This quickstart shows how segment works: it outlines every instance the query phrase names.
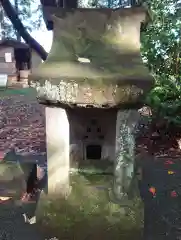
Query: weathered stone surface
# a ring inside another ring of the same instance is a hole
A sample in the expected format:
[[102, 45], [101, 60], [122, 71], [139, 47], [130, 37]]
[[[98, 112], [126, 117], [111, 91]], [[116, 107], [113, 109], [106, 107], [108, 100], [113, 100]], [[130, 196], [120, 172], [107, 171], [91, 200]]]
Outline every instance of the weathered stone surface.
[[116, 198], [121, 202], [128, 199], [131, 190], [130, 188], [134, 176], [135, 158], [135, 138], [136, 126], [138, 122], [140, 115], [137, 110], [129, 110], [123, 111], [119, 110], [117, 114], [116, 131], [116, 149], [115, 147], [116, 153], [115, 165], [114, 176], [114, 181], [113, 192]]
[[48, 194], [53, 195], [59, 194], [64, 194], [69, 188], [69, 167], [70, 169], [69, 162], [69, 123], [66, 111], [64, 109], [47, 107], [45, 111], [46, 117], [46, 134], [47, 156], [48, 179]]
[[63, 9], [56, 12], [50, 10], [50, 16], [54, 23], [54, 38], [51, 50], [49, 54], [48, 59], [35, 70], [30, 78], [31, 85], [37, 89], [39, 100], [45, 102], [48, 100], [52, 103], [85, 107], [89, 106], [106, 108], [113, 107], [119, 107], [126, 104], [131, 104], [139, 102], [143, 93], [149, 91], [154, 82], [147, 69], [142, 62], [140, 51], [140, 25], [145, 19], [146, 15], [146, 11], [142, 8], [137, 7], [132, 9], [78, 9], [69, 11]]
[[7, 163], [0, 163], [0, 196], [5, 196], [19, 198], [20, 200], [20, 198], [25, 191], [26, 193], [26, 179], [25, 175], [23, 171], [18, 163], [9, 163], [5, 162]]

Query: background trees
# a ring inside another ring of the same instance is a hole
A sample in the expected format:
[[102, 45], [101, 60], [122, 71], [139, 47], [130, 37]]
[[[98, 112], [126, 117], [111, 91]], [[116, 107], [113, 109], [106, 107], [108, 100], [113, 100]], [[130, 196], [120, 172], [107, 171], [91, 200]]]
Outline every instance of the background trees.
[[47, 54], [43, 47], [35, 39], [31, 37], [30, 33], [31, 33], [32, 29], [39, 28], [40, 28], [42, 20], [41, 4], [36, 5], [37, 1], [36, 0], [30, 1], [32, 0], [14, 0], [14, 2], [13, 2], [9, 0], [0, 0], [0, 5], [1, 9], [0, 13], [1, 13], [0, 21], [1, 29], [2, 29], [1, 33], [1, 37], [12, 37], [16, 36], [16, 38], [20, 40], [20, 36], [24, 39], [26, 43], [30, 45], [41, 57], [44, 61], [46, 59], [47, 55]]
[[[40, 2], [35, 0], [12, 0], [8, 2], [10, 2], [18, 14], [19, 17], [28, 31], [31, 32], [33, 28], [37, 28], [38, 29], [43, 20], [42, 15]], [[2, 1], [3, 4], [1, 5], [0, 3], [0, 10], [1, 16], [0, 20], [1, 30], [1, 37], [5, 36], [6, 37], [14, 37], [18, 38], [19, 36], [18, 31], [15, 29], [14, 28], [11, 22], [7, 16], [3, 8], [4, 1]]]
[[158, 119], [163, 118], [167, 120], [167, 124], [173, 123], [180, 126], [181, 122], [181, 60], [181, 10], [179, 2], [180, 1], [168, 0], [159, 1], [157, 0], [150, 1], [150, 6], [152, 11], [152, 15], [153, 21], [143, 33], [142, 31], [142, 52], [143, 58], [151, 71], [154, 75], [156, 80], [156, 86], [152, 91], [147, 98], [147, 103], [152, 107], [154, 114]]

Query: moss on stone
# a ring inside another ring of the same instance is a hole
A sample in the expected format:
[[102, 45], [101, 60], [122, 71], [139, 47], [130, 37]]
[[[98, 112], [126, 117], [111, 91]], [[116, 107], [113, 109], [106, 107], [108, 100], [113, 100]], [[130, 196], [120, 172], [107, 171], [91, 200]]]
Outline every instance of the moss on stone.
[[88, 178], [80, 174], [71, 176], [72, 191], [71, 195], [67, 199], [57, 198], [58, 199], [41, 197], [37, 211], [37, 224], [46, 237], [56, 237], [59, 239], [81, 240], [89, 238], [97, 240], [102, 239], [108, 240], [113, 239], [117, 240], [122, 238], [126, 240], [130, 239], [141, 239], [142, 218], [143, 216], [142, 209], [142, 204], [138, 198], [133, 201], [133, 207], [127, 210], [125, 215], [125, 209], [117, 204], [110, 201], [108, 192], [111, 185], [111, 180], [109, 176], [96, 178], [92, 177], [92, 179]]

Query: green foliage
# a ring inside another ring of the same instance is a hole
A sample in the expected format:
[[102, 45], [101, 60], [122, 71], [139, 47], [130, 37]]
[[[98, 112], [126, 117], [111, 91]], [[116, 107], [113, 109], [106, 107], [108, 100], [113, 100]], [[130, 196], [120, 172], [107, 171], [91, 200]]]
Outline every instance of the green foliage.
[[[41, 5], [37, 3], [39, 1], [33, 0], [12, 0], [11, 2], [14, 6], [16, 10], [18, 13], [20, 19], [28, 30], [30, 32], [34, 29], [39, 29], [43, 20], [41, 8]], [[1, 29], [0, 34], [0, 38], [4, 37], [5, 38], [9, 37], [12, 38], [17, 36], [18, 39], [18, 35], [12, 25], [12, 24], [4, 12], [0, 4], [0, 27]]]
[[157, 82], [155, 87], [150, 93], [147, 97], [146, 102], [149, 106], [151, 106], [153, 113], [153, 118], [157, 120], [162, 120], [162, 119], [166, 120], [167, 124], [168, 127], [173, 124], [177, 126], [181, 126], [181, 86], [179, 83], [180, 81], [177, 82], [176, 80], [171, 78], [171, 76], [166, 76], [162, 75], [156, 77]]
[[[159, 119], [164, 119], [167, 121], [167, 125], [174, 123], [176, 125], [181, 126], [181, 99], [180, 101], [181, 89], [181, 51], [181, 4], [179, 0], [139, 0], [134, 3], [144, 3], [151, 9], [151, 21], [141, 34], [141, 48], [143, 60], [154, 76], [156, 81], [155, 87], [147, 97], [146, 102], [152, 109], [154, 118]], [[87, 5], [94, 7], [116, 7], [123, 6], [125, 2], [127, 5], [129, 1], [103, 0], [89, 0]]]
[[180, 66], [181, 50], [181, 10], [180, 6], [176, 0], [162, 0], [164, 1], [154, 0], [150, 1], [146, 1], [149, 5], [151, 9], [152, 13], [152, 22], [142, 34], [141, 38], [142, 40], [142, 52], [143, 58], [145, 62], [154, 76], [156, 81], [155, 87], [150, 93], [147, 97], [146, 102], [149, 106], [150, 105], [153, 111], [153, 116], [158, 119], [164, 119], [167, 121], [167, 125], [174, 123], [176, 125], [181, 126], [181, 98], [180, 100], [181, 92], [181, 70]]
[[[146, 102], [152, 109], [154, 114], [154, 118], [167, 120], [167, 124], [173, 123], [177, 125], [181, 126], [181, 102], [180, 98], [181, 92], [181, 31], [181, 2], [178, 0], [139, 0], [134, 3], [142, 3], [147, 5], [151, 11], [151, 21], [141, 34], [141, 48], [143, 60], [154, 76], [156, 81], [155, 87], [147, 97]], [[87, 5], [94, 7], [120, 7], [123, 2], [128, 3], [128, 1], [104, 0], [89, 0]]]
[[126, 7], [131, 5], [132, 3], [132, 5], [140, 3], [139, 2], [139, 0], [134, 0], [136, 1], [132, 0], [79, 0], [79, 6], [84, 7], [91, 7], [95, 8], [99, 7], [110, 8], [117, 8], [121, 6], [122, 7]]

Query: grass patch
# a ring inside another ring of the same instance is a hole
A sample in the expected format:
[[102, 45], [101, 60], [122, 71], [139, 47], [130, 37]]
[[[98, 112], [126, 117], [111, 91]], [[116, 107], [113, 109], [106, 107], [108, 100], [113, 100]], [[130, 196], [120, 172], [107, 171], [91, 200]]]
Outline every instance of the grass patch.
[[79, 163], [78, 169], [81, 173], [81, 171], [86, 171], [94, 173], [113, 173], [113, 169], [114, 167], [113, 162], [108, 161], [110, 160], [105, 159], [100, 161], [93, 160], [89, 160], [83, 161]]
[[47, 201], [42, 201], [38, 209], [38, 225], [42, 231], [46, 238], [57, 237], [58, 239], [77, 240], [93, 239], [98, 240], [102, 239], [106, 240], [115, 239], [113, 240], [122, 239], [127, 240], [132, 239], [136, 240], [141, 238], [142, 216], [142, 207], [141, 203], [137, 198], [133, 203], [133, 208], [128, 211], [126, 215], [122, 214], [122, 208], [117, 204], [110, 202], [109, 197], [108, 190], [111, 186], [111, 181], [112, 177], [108, 175], [104, 176], [100, 175], [96, 175], [84, 174], [79, 173], [71, 176], [72, 193], [67, 200], [61, 198]]
[[0, 98], [2, 97], [4, 97], [8, 96], [6, 97], [18, 95], [32, 96], [36, 96], [36, 90], [32, 88], [28, 88], [16, 89], [11, 89], [3, 88], [5, 89], [0, 89]]

